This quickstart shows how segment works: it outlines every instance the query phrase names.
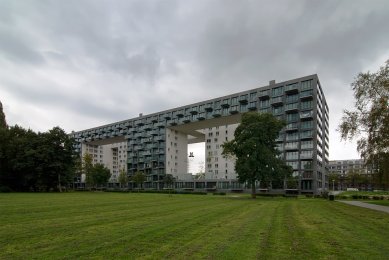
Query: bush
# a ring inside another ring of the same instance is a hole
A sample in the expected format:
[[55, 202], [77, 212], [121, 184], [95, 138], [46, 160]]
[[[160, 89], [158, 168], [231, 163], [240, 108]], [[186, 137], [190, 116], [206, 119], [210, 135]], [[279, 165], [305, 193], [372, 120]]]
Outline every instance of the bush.
[[354, 194], [350, 196], [353, 198], [351, 199], [358, 199], [359, 197], [360, 196]]
[[373, 196], [374, 201], [375, 200], [379, 200], [381, 198], [378, 196]]
[[7, 186], [0, 186], [0, 193], [7, 193], [12, 192], [12, 189]]
[[214, 192], [213, 195], [226, 195], [226, 193], [224, 192]]
[[332, 193], [330, 196], [329, 194], [329, 199], [330, 201], [334, 201], [335, 197]]
[[313, 198], [313, 195], [311, 194], [306, 194], [305, 197], [308, 198]]

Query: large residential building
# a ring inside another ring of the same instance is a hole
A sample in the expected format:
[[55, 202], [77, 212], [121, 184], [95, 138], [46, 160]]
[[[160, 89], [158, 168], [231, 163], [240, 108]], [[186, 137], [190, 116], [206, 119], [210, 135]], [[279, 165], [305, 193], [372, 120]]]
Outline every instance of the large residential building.
[[[127, 148], [121, 153], [122, 159], [126, 158], [127, 171], [130, 176], [139, 171], [144, 172], [147, 177], [146, 188], [161, 188], [160, 184], [165, 174], [172, 174], [176, 179], [179, 187], [197, 188], [196, 184], [191, 183], [187, 165], [188, 144], [201, 142], [205, 142], [206, 155], [205, 162], [205, 178], [208, 183], [198, 187], [206, 187], [210, 183], [216, 188], [230, 189], [242, 186], [237, 183], [233, 160], [224, 158], [221, 154], [221, 146], [225, 140], [232, 140], [234, 132], [240, 121], [242, 112], [255, 111], [262, 113], [271, 113], [275, 116], [286, 121], [288, 125], [280, 132], [277, 142], [278, 149], [282, 152], [281, 156], [294, 170], [294, 175], [298, 180], [300, 193], [319, 193], [328, 187], [327, 171], [329, 144], [328, 132], [329, 116], [329, 110], [317, 75], [312, 75], [277, 83], [273, 80], [266, 86], [163, 111], [126, 120], [94, 128], [72, 133], [77, 143], [75, 149], [82, 153], [91, 146], [98, 151], [103, 147], [111, 145], [112, 156], [106, 158], [118, 158], [119, 150], [113, 156], [118, 143]], [[96, 153], [96, 160], [100, 160], [100, 154]], [[107, 166], [110, 162], [104, 161], [104, 154], [102, 159]]]
[[363, 174], [371, 174], [371, 167], [367, 167], [363, 159], [350, 159], [348, 160], [335, 160], [329, 161], [329, 165], [328, 166], [329, 172], [334, 173], [336, 173], [340, 175], [346, 175], [350, 172], [358, 173]]

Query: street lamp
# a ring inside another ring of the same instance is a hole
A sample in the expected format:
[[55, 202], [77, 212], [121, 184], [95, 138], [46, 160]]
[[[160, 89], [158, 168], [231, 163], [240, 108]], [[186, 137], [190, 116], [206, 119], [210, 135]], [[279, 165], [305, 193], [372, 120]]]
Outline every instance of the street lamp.
[[333, 191], [335, 191], [334, 186], [335, 180], [333, 178], [332, 182], [333, 186]]

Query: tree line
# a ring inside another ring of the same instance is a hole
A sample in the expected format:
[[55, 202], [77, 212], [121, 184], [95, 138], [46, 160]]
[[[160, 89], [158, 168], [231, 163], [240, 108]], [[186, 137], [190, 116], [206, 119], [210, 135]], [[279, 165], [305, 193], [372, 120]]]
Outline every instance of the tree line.
[[62, 187], [66, 186], [73, 181], [74, 173], [74, 161], [75, 155], [73, 147], [73, 142], [62, 128], [56, 127], [46, 132], [35, 132], [29, 129], [25, 129], [19, 126], [4, 127], [4, 123], [0, 129], [0, 186], [4, 189], [9, 189], [15, 191], [39, 191], [62, 190]]

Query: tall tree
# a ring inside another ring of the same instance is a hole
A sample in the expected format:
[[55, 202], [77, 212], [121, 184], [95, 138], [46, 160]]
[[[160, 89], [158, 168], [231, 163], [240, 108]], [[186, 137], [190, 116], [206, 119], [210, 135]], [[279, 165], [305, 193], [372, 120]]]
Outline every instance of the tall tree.
[[3, 106], [0, 100], [0, 128], [7, 128], [7, 125], [4, 112], [3, 111]]
[[93, 185], [96, 187], [97, 187], [105, 185], [108, 181], [111, 175], [110, 170], [103, 165], [103, 164], [98, 163], [94, 165], [91, 171], [91, 176]]
[[247, 182], [251, 185], [252, 193], [252, 198], [256, 198], [256, 181], [270, 182], [273, 180], [287, 177], [292, 171], [291, 167], [287, 166], [284, 161], [278, 158], [279, 152], [276, 148], [276, 143], [275, 141], [278, 136], [281, 129], [285, 126], [285, 122], [279, 120], [270, 114], [262, 114], [254, 112], [250, 112], [242, 115], [241, 123], [234, 132], [234, 139], [223, 144], [223, 155], [228, 156], [234, 156], [236, 159], [235, 168], [240, 182]]
[[137, 184], [138, 190], [139, 192], [139, 189], [143, 186], [141, 185], [145, 182], [146, 178], [145, 174], [143, 172], [139, 171], [138, 171], [132, 176], [131, 180]]
[[124, 184], [127, 187], [129, 179], [127, 174], [124, 168], [123, 167], [120, 171], [118, 178], [119, 184], [120, 184], [120, 188], [123, 188]]
[[91, 154], [87, 153], [85, 153], [82, 159], [82, 172], [85, 176], [85, 181], [87, 186], [92, 186], [94, 185], [92, 173], [93, 169], [93, 159]]
[[343, 140], [348, 140], [357, 139], [357, 148], [362, 157], [366, 160], [367, 164], [374, 165], [376, 172], [381, 175], [383, 179], [387, 179], [389, 174], [389, 168], [384, 166], [389, 164], [389, 134], [389, 60], [375, 73], [366, 72], [358, 74], [355, 80], [351, 85], [354, 92], [355, 104], [355, 111], [345, 110], [338, 129]]
[[37, 148], [37, 155], [38, 159], [41, 164], [40, 178], [39, 184], [47, 189], [57, 189], [62, 192], [62, 186], [66, 185], [73, 182], [75, 157], [73, 146], [73, 140], [66, 134], [64, 130], [58, 127], [54, 127], [53, 129], [39, 135], [40, 142]]

